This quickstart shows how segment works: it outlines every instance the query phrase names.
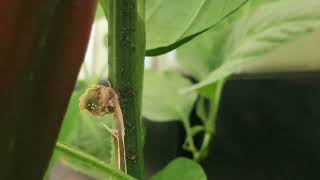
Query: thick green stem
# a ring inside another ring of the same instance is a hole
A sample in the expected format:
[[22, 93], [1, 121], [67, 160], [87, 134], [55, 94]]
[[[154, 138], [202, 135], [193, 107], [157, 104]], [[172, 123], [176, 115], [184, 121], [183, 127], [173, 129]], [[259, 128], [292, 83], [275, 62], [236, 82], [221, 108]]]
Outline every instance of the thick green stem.
[[141, 110], [143, 82], [144, 63], [145, 43], [144, 16], [144, 0], [110, 0], [109, 11], [109, 36], [108, 40], [109, 54], [109, 79], [113, 87], [118, 93], [123, 114], [125, 126], [125, 138], [127, 166], [129, 174], [139, 179], [143, 179], [144, 160], [143, 155], [143, 123], [141, 117]]

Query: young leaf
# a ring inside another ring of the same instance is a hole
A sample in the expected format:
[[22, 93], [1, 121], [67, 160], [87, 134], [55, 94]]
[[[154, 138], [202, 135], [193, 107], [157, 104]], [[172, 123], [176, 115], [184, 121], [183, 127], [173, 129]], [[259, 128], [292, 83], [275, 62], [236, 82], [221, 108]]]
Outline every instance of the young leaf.
[[156, 174], [150, 179], [152, 180], [206, 180], [207, 178], [201, 166], [195, 162], [186, 158], [180, 158], [182, 157], [178, 158], [177, 158], [171, 162], [162, 170]]
[[207, 78], [202, 81], [188, 90], [198, 89], [208, 85], [235, 72], [240, 70], [243, 66], [252, 61], [256, 61], [267, 55], [274, 50], [278, 48], [313, 32], [320, 27], [320, 1], [316, 0], [306, 0], [302, 3], [298, 0], [285, 0], [281, 1], [277, 1], [265, 4], [255, 10], [242, 18], [235, 24], [224, 48], [224, 56], [222, 65], [209, 74]]
[[146, 71], [144, 79], [143, 102], [143, 116], [151, 120], [160, 122], [176, 120], [180, 119], [181, 115], [188, 117], [193, 105], [196, 98], [196, 93], [191, 93], [187, 95], [181, 94], [180, 91], [182, 88], [190, 86], [191, 82], [185, 78], [178, 74], [174, 72], [158, 72]]
[[185, 43], [215, 25], [246, 2], [246, 0], [210, 0], [188, 1], [188, 4], [183, 0], [146, 0], [146, 25], [147, 55], [159, 55], [170, 51]]
[[62, 156], [70, 161], [72, 161], [74, 166], [76, 163], [76, 169], [82, 172], [85, 172], [91, 176], [98, 179], [103, 179], [124, 180], [132, 180], [136, 179], [132, 177], [119, 170], [114, 168], [110, 166], [90, 155], [85, 153], [80, 150], [66, 144], [60, 143], [58, 142], [56, 146], [56, 151], [62, 155]]

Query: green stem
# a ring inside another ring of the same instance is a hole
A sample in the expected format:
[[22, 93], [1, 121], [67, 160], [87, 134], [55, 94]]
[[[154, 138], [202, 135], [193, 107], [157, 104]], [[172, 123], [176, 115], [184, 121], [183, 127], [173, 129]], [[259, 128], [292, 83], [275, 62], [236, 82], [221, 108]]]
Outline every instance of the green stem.
[[145, 47], [144, 12], [144, 0], [110, 0], [109, 5], [109, 27], [108, 31], [109, 35], [108, 41], [109, 53], [109, 79], [113, 88], [118, 92], [121, 107], [123, 114], [125, 126], [125, 139], [127, 166], [129, 174], [139, 179], [143, 179], [144, 171], [143, 142], [143, 124], [141, 116], [142, 93], [143, 85], [144, 61]]
[[76, 159], [80, 161], [90, 165], [99, 170], [101, 170], [101, 172], [105, 172], [107, 174], [111, 177], [116, 177], [117, 179], [130, 180], [134, 180], [134, 178], [132, 178], [121, 171], [107, 165], [101, 161], [97, 159], [92, 156], [86, 154], [68, 145], [61, 143], [57, 142], [56, 146], [56, 150], [60, 152], [68, 157], [73, 158], [71, 159]]
[[221, 80], [217, 82], [212, 96], [210, 100], [210, 107], [209, 118], [206, 126], [210, 126], [207, 128], [211, 128], [214, 132], [215, 127], [215, 123], [219, 107], [220, 100], [223, 87], [225, 81], [223, 80]]
[[199, 151], [200, 155], [197, 157], [196, 161], [199, 161], [204, 158], [207, 154], [212, 137], [215, 130], [215, 123], [217, 116], [220, 100], [221, 94], [225, 80], [221, 80], [217, 82], [213, 91], [214, 94], [211, 96], [210, 103], [210, 108], [208, 121], [205, 122], [205, 132], [203, 140]]
[[193, 157], [195, 160], [198, 155], [198, 151], [194, 143], [193, 136], [193, 134], [191, 130], [191, 126], [188, 118], [181, 114], [181, 117], [184, 128], [186, 132], [186, 138], [185, 142], [183, 146], [184, 149], [191, 152], [193, 156]]

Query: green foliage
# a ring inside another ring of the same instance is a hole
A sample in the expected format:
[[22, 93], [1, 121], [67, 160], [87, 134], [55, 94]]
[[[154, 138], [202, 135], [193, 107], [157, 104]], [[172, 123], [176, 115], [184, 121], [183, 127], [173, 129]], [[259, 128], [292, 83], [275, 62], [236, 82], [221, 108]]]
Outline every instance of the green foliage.
[[100, 3], [98, 3], [96, 12], [95, 16], [95, 20], [99, 20], [105, 18], [105, 14], [103, 9]]
[[[198, 161], [205, 157], [211, 137], [214, 131], [213, 127], [216, 116], [219, 99], [223, 83], [218, 83], [210, 89], [210, 95], [208, 95], [210, 101], [209, 106], [211, 103], [213, 107], [207, 114], [204, 109], [204, 101], [206, 97], [201, 97], [199, 102], [202, 106], [198, 105], [197, 112], [201, 117], [203, 122], [202, 125], [191, 126], [189, 120], [189, 116], [196, 100], [197, 94], [193, 92], [186, 94], [181, 93], [181, 89], [192, 84], [191, 82], [177, 73], [168, 71], [163, 72], [145, 71], [145, 81], [143, 99], [143, 116], [152, 121], [159, 122], [164, 122], [178, 120], [181, 122], [185, 129], [186, 133], [186, 139], [183, 148], [193, 154], [193, 158]], [[195, 146], [193, 138], [196, 135], [201, 132], [205, 132], [207, 139], [199, 149]]]
[[[240, 18], [235, 22], [224, 28], [228, 29], [231, 28], [231, 33], [227, 33], [227, 42], [219, 44], [223, 47], [222, 55], [220, 56], [222, 63], [212, 69], [208, 76], [203, 79], [200, 83], [188, 90], [198, 89], [208, 85], [218, 80], [226, 77], [233, 73], [241, 70], [246, 65], [254, 61], [256, 61], [267, 55], [276, 49], [311, 33], [320, 27], [320, 10], [320, 1], [312, 0], [307, 0], [302, 3], [298, 0], [283, 0], [281, 1], [275, 1], [268, 3], [262, 4], [256, 8], [250, 9], [244, 13], [242, 13]], [[217, 39], [209, 34], [205, 34], [199, 38], [197, 43], [204, 44], [210, 39], [213, 43]], [[188, 49], [198, 49], [199, 44], [190, 44]]]
[[152, 180], [206, 180], [207, 178], [201, 166], [193, 161], [186, 158], [177, 158], [171, 162], [162, 170], [156, 174], [150, 179]]
[[56, 147], [56, 151], [62, 155], [68, 162], [68, 163], [72, 162], [71, 166], [78, 170], [82, 172], [84, 172], [92, 177], [103, 180], [133, 180], [136, 178], [131, 177], [123, 172], [108, 165], [104, 162], [100, 160], [95, 157], [88, 154], [78, 149], [66, 144], [61, 143], [57, 143]]
[[[166, 53], [189, 41], [198, 35], [214, 26], [223, 19], [244, 4], [248, 0], [212, 0], [190, 1], [186, 4], [184, 0], [146, 0], [146, 15], [145, 19], [146, 31], [146, 54], [153, 56]], [[108, 14], [108, 10], [109, 0], [100, 0], [101, 3], [106, 14]]]
[[211, 71], [222, 63], [222, 54], [223, 48], [222, 44], [226, 41], [226, 37], [230, 32], [230, 28], [225, 28], [230, 24], [226, 21], [224, 21], [215, 28], [204, 33], [195, 39], [191, 42], [184, 45], [177, 50], [177, 60], [180, 65], [194, 78], [199, 81], [206, 78]]
[[207, 112], [206, 111], [206, 107], [205, 98], [203, 97], [199, 97], [198, 101], [196, 105], [196, 113], [199, 118], [204, 122], [206, 122], [208, 118]]
[[73, 137], [70, 142], [71, 145], [78, 148], [87, 153], [92, 155], [97, 158], [107, 163], [112, 164], [113, 151], [112, 150], [112, 138], [110, 133], [103, 127], [101, 123], [108, 125], [111, 128], [113, 123], [113, 118], [111, 114], [103, 116], [103, 117], [98, 119], [87, 112], [81, 112], [80, 117], [78, 120], [79, 122], [78, 127]]
[[104, 12], [105, 16], [106, 19], [109, 20], [109, 6], [110, 0], [99, 0], [99, 4], [102, 8]]
[[[310, 34], [320, 27], [320, 1], [316, 0], [261, 0], [251, 1], [231, 15], [229, 14], [244, 4], [247, 0], [213, 0], [191, 1], [187, 3], [181, 0], [146, 0], [146, 27], [147, 55], [158, 55], [174, 49], [183, 44], [177, 51], [177, 61], [191, 77], [200, 83], [192, 87], [190, 80], [175, 72], [170, 71], [160, 72], [145, 71], [142, 105], [143, 116], [152, 121], [157, 122], [180, 121], [186, 130], [186, 138], [183, 148], [192, 153], [194, 161], [199, 161], [206, 157], [209, 150], [209, 145], [215, 130], [215, 123], [221, 94], [225, 78], [241, 69], [252, 62], [258, 61], [275, 50], [302, 37]], [[79, 91], [75, 91], [71, 99], [59, 139], [62, 142], [73, 145], [77, 149], [61, 144], [57, 146], [57, 151], [71, 167], [94, 177], [102, 179], [110, 177], [110, 172], [113, 179], [131, 179], [105, 164], [112, 164], [112, 141], [109, 134], [99, 123], [112, 123], [110, 116], [98, 120], [86, 113], [79, 113], [78, 106]], [[141, 138], [142, 132], [141, 122], [132, 117], [140, 117], [138, 110], [141, 102], [135, 97], [140, 97], [142, 82], [144, 41], [142, 13], [137, 20], [139, 32], [127, 31], [126, 37], [130, 35], [132, 41], [137, 40], [138, 51], [129, 50], [114, 38], [122, 36], [118, 34], [122, 28], [130, 28], [129, 24], [123, 26], [118, 22], [113, 22], [109, 41], [113, 43], [109, 52], [111, 56], [110, 77], [112, 82], [120, 93], [126, 117], [127, 143], [132, 147], [142, 148]], [[185, 158], [178, 158], [170, 163], [167, 167], [152, 177], [152, 180], [173, 179], [206, 180], [205, 174], [199, 164]], [[193, 106], [202, 122], [194, 127], [190, 125], [189, 116]], [[109, 17], [109, 0], [100, 0], [108, 19], [115, 17]], [[193, 139], [200, 132], [204, 133], [200, 147], [196, 147]], [[141, 176], [142, 162], [140, 158], [139, 167], [134, 172], [136, 176]], [[133, 124], [139, 132], [132, 131]], [[97, 18], [101, 18], [101, 12], [98, 11]], [[128, 62], [128, 58], [138, 60]], [[142, 158], [142, 154], [133, 157]], [[135, 166], [132, 160], [132, 167]], [[137, 96], [129, 96], [133, 94]]]
[[82, 91], [74, 91], [71, 97], [69, 102], [67, 111], [64, 117], [63, 123], [59, 135], [59, 141], [64, 142], [70, 142], [74, 133], [78, 126], [80, 117], [81, 116], [79, 110], [79, 99], [81, 95]]
[[144, 79], [143, 103], [143, 116], [153, 121], [165, 122], [166, 121], [181, 120], [181, 115], [184, 117], [188, 117], [190, 113], [194, 103], [196, 99], [196, 93], [191, 93], [187, 95], [180, 93], [181, 88], [190, 86], [191, 82], [187, 79], [174, 72], [162, 72], [146, 71]]
[[[87, 112], [79, 112], [79, 99], [83, 91], [84, 87], [80, 85], [79, 90], [75, 90], [69, 102], [68, 109], [66, 114], [64, 118], [62, 128], [60, 132], [58, 142], [62, 143], [67, 144], [78, 149], [78, 150], [102, 161], [103, 163], [110, 164], [110, 166], [116, 166], [113, 161], [114, 155], [112, 138], [110, 134], [102, 125], [102, 123], [108, 125], [109, 127], [113, 127], [113, 118], [111, 114], [103, 117], [99, 118], [93, 116]], [[54, 165], [58, 160], [64, 159], [64, 163], [76, 170], [80, 171], [84, 174], [95, 177], [95, 172], [90, 168], [85, 169], [76, 161], [67, 157], [63, 154], [59, 153], [59, 151], [55, 151], [50, 163], [49, 171]]]
[[[177, 58], [179, 63], [192, 77], [200, 82], [199, 84], [187, 89], [188, 90], [198, 89], [199, 96], [199, 100], [196, 107], [196, 112], [202, 121], [202, 126], [191, 127], [187, 122], [188, 116], [184, 115], [180, 116], [185, 127], [187, 136], [184, 148], [193, 153], [195, 161], [204, 157], [207, 150], [208, 144], [214, 132], [214, 124], [216, 117], [221, 92], [223, 85], [224, 79], [231, 74], [238, 71], [250, 62], [261, 59], [261, 58], [274, 50], [299, 38], [314, 32], [319, 27], [320, 5], [319, 1], [312, 0], [308, 0], [301, 4], [296, 0], [269, 1], [261, 0], [258, 1], [251, 1], [245, 5], [242, 9], [218, 24], [217, 26], [195, 38], [192, 42], [185, 44], [177, 50]], [[156, 120], [159, 112], [173, 112], [167, 109], [170, 105], [161, 97], [170, 97], [170, 91], [162, 90], [157, 86], [157, 82], [162, 84], [160, 80], [153, 80], [156, 82], [149, 83], [146, 77], [146, 85], [145, 89], [146, 93], [145, 108], [144, 115], [150, 119]], [[202, 131], [206, 132], [200, 150], [193, 146], [192, 135]], [[163, 102], [162, 107], [157, 107], [151, 102]], [[186, 101], [179, 100], [181, 106], [187, 106]], [[182, 85], [175, 84], [177, 89], [181, 92]], [[171, 117], [165, 117], [168, 119], [159, 121], [169, 121]], [[168, 79], [166, 84], [172, 84]], [[190, 94], [184, 94], [187, 98]], [[206, 111], [205, 107], [208, 107]]]
[[246, 2], [246, 0], [212, 0], [190, 1], [187, 3], [183, 0], [146, 0], [146, 23], [147, 55], [159, 55], [170, 51], [179, 46], [175, 45], [188, 38], [200, 32], [202, 32], [212, 27], [231, 13], [240, 6]]
[[87, 112], [80, 112], [79, 107], [79, 99], [84, 90], [76, 90], [73, 94], [68, 107], [69, 107], [63, 122], [63, 126], [60, 133], [59, 138], [59, 142], [67, 143], [107, 163], [110, 163], [112, 158], [112, 138], [110, 134], [102, 125], [101, 123], [108, 125], [112, 128], [113, 122], [112, 115], [107, 115], [101, 118], [98, 118], [93, 116]]

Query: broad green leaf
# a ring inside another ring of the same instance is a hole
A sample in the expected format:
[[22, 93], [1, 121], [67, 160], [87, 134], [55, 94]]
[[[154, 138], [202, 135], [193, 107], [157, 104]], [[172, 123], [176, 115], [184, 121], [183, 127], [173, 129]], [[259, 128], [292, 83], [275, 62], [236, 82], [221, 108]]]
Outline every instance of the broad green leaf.
[[147, 55], [159, 55], [170, 51], [193, 38], [200, 33], [205, 31], [215, 25], [246, 2], [246, 0], [199, 0], [186, 2], [185, 0], [146, 0], [146, 16], [145, 20], [146, 24]]
[[177, 120], [181, 119], [181, 116], [188, 117], [196, 98], [196, 93], [190, 93], [187, 95], [180, 93], [180, 90], [191, 85], [190, 81], [179, 74], [175, 72], [158, 72], [146, 71], [144, 79], [143, 102], [143, 116], [151, 120], [156, 121], [162, 122], [167, 121]]
[[206, 180], [207, 178], [201, 166], [195, 162], [189, 159], [179, 157], [181, 158], [177, 158], [171, 162], [162, 170], [156, 174], [150, 179], [152, 180]]
[[[189, 41], [198, 35], [213, 27], [223, 19], [232, 13], [244, 4], [248, 0], [194, 0], [186, 2], [185, 0], [146, 0], [146, 15], [145, 19], [146, 31], [146, 54], [152, 56], [163, 54], [172, 50]], [[109, 0], [99, 0], [102, 6], [108, 19], [108, 10]]]
[[197, 37], [191, 42], [184, 45], [177, 49], [177, 60], [180, 65], [195, 79], [199, 81], [206, 78], [210, 72], [220, 65], [221, 65], [222, 61], [222, 57], [223, 45], [227, 38], [227, 36], [230, 32], [230, 25], [228, 28], [228, 22], [222, 22], [219, 26], [204, 33]]
[[81, 172], [86, 172], [86, 174], [97, 179], [104, 180], [132, 180], [136, 179], [126, 174], [121, 171], [110, 166], [106, 164], [102, 161], [76, 148], [66, 144], [60, 143], [58, 142], [56, 146], [56, 151], [62, 155], [67, 162], [72, 162], [71, 166], [75, 168], [77, 170]]
[[[225, 43], [228, 39], [229, 35], [231, 32], [235, 22], [243, 16], [248, 15], [250, 11], [254, 10], [256, 8], [261, 4], [265, 3], [266, 0], [257, 0], [253, 1], [250, 1], [243, 6], [243, 7], [221, 22], [213, 28], [194, 38], [191, 43], [187, 43], [178, 48], [176, 52], [177, 56], [177, 60], [179, 64], [183, 67], [186, 72], [198, 81], [205, 79], [210, 73], [221, 65], [223, 61]], [[268, 0], [269, 2], [272, 0]]]
[[312, 33], [320, 27], [320, 1], [316, 0], [307, 0], [303, 1], [297, 0], [284, 0], [263, 4], [254, 11], [244, 16], [233, 25], [231, 34], [229, 35], [228, 40], [225, 44], [220, 45], [224, 46], [223, 55], [223, 63], [209, 74], [208, 76], [199, 83], [188, 90], [198, 89], [208, 85], [218, 80], [226, 77], [235, 72], [239, 71], [248, 63], [259, 60], [273, 51], [296, 40]]

